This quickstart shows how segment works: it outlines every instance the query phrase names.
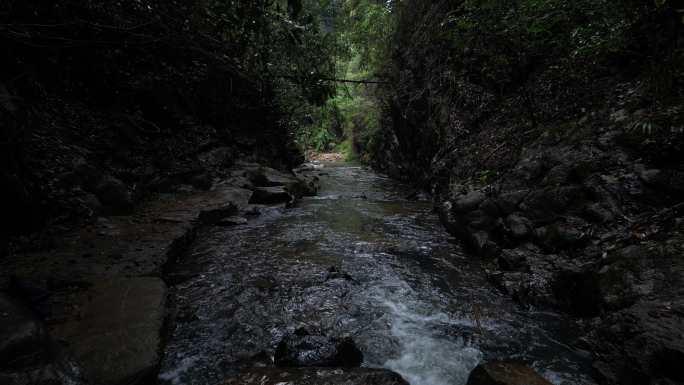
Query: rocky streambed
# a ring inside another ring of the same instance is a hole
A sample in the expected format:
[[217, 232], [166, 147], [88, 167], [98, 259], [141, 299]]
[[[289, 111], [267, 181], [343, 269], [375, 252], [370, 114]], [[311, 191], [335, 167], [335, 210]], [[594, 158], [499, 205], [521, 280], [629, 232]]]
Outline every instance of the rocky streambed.
[[565, 384], [592, 384], [590, 354], [574, 348], [578, 334], [571, 320], [553, 312], [525, 310], [490, 284], [481, 260], [465, 253], [443, 227], [429, 200], [407, 187], [358, 165], [334, 163], [300, 168], [294, 175], [253, 164], [241, 164], [207, 191], [181, 190], [144, 205], [132, 215], [104, 218], [67, 234], [52, 250], [8, 256], [2, 263], [0, 306], [0, 356], [0, 381], [10, 384], [56, 383], [61, 384], [309, 384], [444, 385], [500, 383]]
[[[159, 379], [164, 384], [260, 383], [333, 384], [402, 384], [402, 379], [414, 385], [466, 384], [469, 374], [482, 361], [513, 360], [525, 363], [554, 384], [591, 384], [589, 354], [571, 348], [575, 334], [572, 323], [556, 313], [524, 310], [488, 282], [481, 261], [464, 253], [445, 231], [430, 203], [408, 188], [354, 164], [331, 164], [304, 172], [321, 180], [318, 195], [306, 197], [291, 207], [263, 207], [235, 225], [205, 228], [168, 275], [172, 301], [172, 326], [163, 355]], [[522, 377], [535, 374], [522, 370]]]

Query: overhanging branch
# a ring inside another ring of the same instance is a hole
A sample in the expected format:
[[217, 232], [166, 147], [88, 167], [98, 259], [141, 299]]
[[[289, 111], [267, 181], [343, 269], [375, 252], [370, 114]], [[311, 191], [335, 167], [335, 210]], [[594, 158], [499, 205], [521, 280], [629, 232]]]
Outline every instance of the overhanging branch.
[[[388, 84], [388, 82], [379, 80], [361, 80], [343, 79], [324, 77], [319, 77], [315, 78], [315, 80], [335, 82], [343, 83], [366, 84]], [[281, 75], [280, 78], [297, 80], [301, 80], [303, 79], [295, 76]]]
[[319, 80], [335, 82], [347, 83], [366, 84], [386, 84], [389, 82], [377, 80], [355, 80], [347, 79], [325, 78], [319, 78]]

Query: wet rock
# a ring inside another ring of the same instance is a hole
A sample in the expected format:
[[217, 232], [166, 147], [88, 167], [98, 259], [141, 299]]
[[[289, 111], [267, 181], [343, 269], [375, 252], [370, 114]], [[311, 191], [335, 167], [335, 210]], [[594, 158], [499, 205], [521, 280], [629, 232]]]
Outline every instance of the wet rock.
[[246, 170], [245, 174], [255, 187], [265, 187], [286, 186], [297, 183], [297, 179], [292, 175], [288, 175], [271, 168], [260, 166], [259, 167]]
[[4, 294], [0, 293], [0, 369], [19, 368], [34, 364], [44, 359], [48, 351], [48, 341], [46, 331], [41, 321], [37, 319], [31, 310], [17, 300]]
[[100, 211], [102, 209], [102, 205], [99, 199], [93, 194], [89, 193], [84, 195], [81, 199], [83, 206], [89, 210], [93, 215], [97, 215]]
[[542, 184], [551, 186], [565, 184], [569, 180], [572, 173], [573, 169], [572, 165], [565, 163], [556, 166], [550, 169], [547, 173], [542, 182]]
[[585, 317], [592, 317], [596, 316], [601, 312], [603, 305], [600, 296], [600, 289], [597, 276], [591, 267], [582, 268], [570, 267], [560, 268], [554, 275], [553, 284], [553, 291], [555, 299], [560, 307], [572, 314]]
[[223, 206], [213, 207], [204, 209], [200, 211], [198, 218], [202, 223], [209, 224], [219, 224], [219, 222], [228, 220], [228, 218], [233, 218], [239, 211], [237, 206], [231, 202], [229, 202]]
[[526, 269], [527, 265], [525, 264], [526, 258], [526, 252], [522, 250], [516, 249], [504, 249], [500, 254], [497, 260], [498, 264], [501, 269], [510, 271], [515, 270]]
[[553, 385], [542, 377], [532, 369], [524, 364], [509, 362], [496, 361], [478, 365], [471, 373], [468, 379], [467, 385]]
[[514, 170], [515, 175], [519, 178], [526, 181], [531, 181], [541, 177], [545, 171], [545, 167], [543, 161], [537, 157], [529, 157], [519, 161]]
[[524, 307], [533, 306], [550, 306], [554, 304], [550, 288], [549, 272], [540, 272], [533, 270], [505, 272], [497, 271], [489, 274], [489, 278], [500, 291], [508, 295], [519, 304]]
[[218, 226], [226, 226], [224, 227], [233, 226], [246, 224], [249, 222], [245, 218], [237, 216], [231, 216], [220, 220], [215, 224]]
[[50, 333], [65, 346], [68, 352], [81, 367], [84, 375], [91, 384], [116, 385], [127, 383], [137, 383], [153, 379], [160, 360], [161, 332], [165, 313], [166, 287], [159, 278], [141, 277], [107, 281], [99, 283], [78, 297], [74, 305], [79, 311], [78, 315], [54, 326]]
[[477, 232], [470, 234], [469, 242], [474, 251], [478, 256], [485, 257], [494, 257], [499, 254], [500, 250], [496, 243], [492, 240], [490, 234], [484, 231], [477, 231]]
[[520, 210], [529, 218], [534, 221], [540, 223], [549, 223], [553, 221], [557, 218], [559, 213], [563, 212], [569, 206], [575, 202], [583, 200], [582, 188], [579, 186], [572, 185], [568, 186], [550, 187], [543, 189], [532, 191], [519, 206]]
[[145, 185], [148, 190], [160, 193], [168, 193], [175, 192], [177, 187], [177, 182], [172, 177], [168, 176], [155, 176]]
[[614, 122], [617, 123], [621, 123], [626, 121], [630, 118], [630, 114], [628, 110], [626, 109], [621, 109], [614, 112], [610, 115], [610, 119]]
[[256, 278], [249, 282], [249, 286], [256, 288], [263, 291], [268, 291], [272, 290], [278, 286], [278, 281], [274, 277], [270, 276], [261, 276]]
[[475, 209], [484, 201], [486, 197], [484, 193], [480, 191], [472, 191], [466, 194], [458, 196], [452, 201], [452, 208], [455, 212], [460, 213], [471, 211]]
[[297, 179], [297, 183], [287, 186], [288, 190], [296, 196], [298, 197], [307, 196], [315, 196], [320, 188], [320, 180], [318, 176], [309, 174], [299, 173], [294, 173]]
[[98, 198], [102, 203], [107, 211], [112, 214], [124, 214], [130, 212], [133, 206], [133, 203], [131, 195], [126, 185], [118, 179], [112, 176], [105, 176], [97, 185], [95, 188], [95, 192]]
[[430, 199], [429, 195], [423, 191], [419, 190], [416, 190], [405, 197], [406, 200], [411, 201], [429, 201]]
[[242, 163], [238, 169], [233, 171], [231, 181], [235, 185], [239, 185], [253, 190], [263, 188], [280, 187], [298, 199], [303, 196], [312, 196], [317, 193], [319, 186], [319, 178], [314, 175], [303, 173], [286, 173], [267, 167], [256, 164], [246, 164]]
[[0, 384], [7, 385], [64, 385], [87, 384], [86, 380], [79, 374], [79, 369], [73, 362], [69, 361], [62, 357], [50, 363], [32, 366], [13, 371], [0, 371]]
[[198, 189], [207, 191], [210, 190], [213, 185], [213, 177], [209, 173], [205, 172], [200, 173], [192, 176], [188, 178], [188, 183], [194, 187]]
[[553, 290], [554, 277], [553, 273], [557, 268], [559, 257], [553, 254], [544, 254], [532, 245], [527, 245], [523, 247], [502, 251], [497, 260], [500, 269], [505, 271], [498, 271], [488, 272], [488, 278], [504, 293], [509, 295], [520, 304], [526, 306], [532, 305], [537, 306], [556, 306]]
[[612, 222], [615, 218], [614, 214], [610, 210], [606, 208], [600, 203], [593, 203], [586, 208], [585, 211], [586, 216], [591, 220], [598, 223], [605, 223]]
[[515, 211], [517, 211], [519, 206], [530, 192], [529, 190], [519, 190], [517, 191], [513, 191], [505, 192], [501, 194], [497, 197], [496, 202], [503, 214], [509, 214]]
[[648, 247], [639, 245], [630, 245], [612, 254], [596, 274], [598, 282], [599, 296], [603, 306], [610, 309], [615, 310], [630, 306], [640, 298], [653, 293], [657, 283], [667, 280], [665, 273], [660, 269], [656, 260], [658, 256], [656, 252], [651, 251]]
[[479, 209], [486, 214], [491, 217], [497, 217], [501, 215], [501, 210], [498, 204], [496, 199], [491, 198], [487, 198], [489, 199], [486, 199], [480, 204]]
[[667, 184], [668, 180], [667, 176], [661, 170], [657, 169], [647, 169], [639, 172], [639, 176], [642, 181], [648, 185], [655, 186], [659, 186]]
[[498, 223], [497, 218], [491, 216], [483, 210], [478, 209], [470, 212], [465, 215], [465, 220], [471, 228], [483, 230], [491, 230], [497, 227]]
[[294, 201], [294, 197], [287, 191], [282, 187], [258, 187], [253, 190], [253, 194], [249, 201], [250, 204], [269, 204], [290, 203]]
[[671, 173], [670, 178], [669, 185], [672, 190], [676, 192], [684, 192], [684, 171], [675, 171]]
[[530, 220], [520, 215], [514, 214], [510, 214], [506, 219], [506, 224], [509, 230], [512, 237], [519, 240], [527, 238], [532, 232], [532, 224]]
[[329, 268], [328, 273], [326, 277], [326, 281], [338, 279], [348, 280], [349, 281], [353, 281], [353, 279], [351, 275], [346, 272], [342, 271], [336, 267], [334, 266], [333, 266]]
[[235, 158], [234, 150], [229, 147], [218, 147], [205, 152], [198, 155], [199, 160], [203, 166], [211, 168], [220, 168], [225, 167], [230, 165], [231, 160]]
[[221, 182], [215, 186], [213, 190], [206, 193], [195, 194], [194, 197], [189, 199], [190, 203], [196, 206], [204, 211], [216, 209], [222, 209], [230, 205], [234, 205], [240, 210], [244, 209], [248, 206], [248, 202], [253, 194], [250, 190], [232, 186], [225, 182]]
[[455, 215], [453, 208], [453, 205], [451, 201], [445, 201], [437, 207], [437, 211], [441, 222], [446, 228], [449, 233], [462, 239], [468, 235], [468, 231], [466, 226], [462, 219]]
[[73, 165], [73, 172], [78, 178], [81, 184], [86, 190], [93, 191], [96, 189], [98, 183], [102, 177], [101, 172], [95, 167], [89, 163], [82, 157], [79, 157], [74, 160]]
[[679, 297], [670, 301], [648, 301], [640, 302], [627, 309], [610, 315], [603, 320], [596, 341], [599, 353], [594, 367], [606, 382], [629, 384], [653, 383], [651, 379], [661, 379], [662, 383], [681, 383], [684, 379], [684, 373], [681, 365], [684, 359], [684, 302]]
[[576, 248], [581, 246], [586, 240], [583, 233], [569, 224], [554, 224], [548, 226], [540, 227], [535, 230], [535, 237], [539, 245], [548, 250], [554, 251], [559, 250]]
[[261, 211], [259, 207], [257, 206], [251, 206], [244, 210], [243, 214], [246, 216], [253, 217], [257, 217], [261, 215]]
[[330, 338], [319, 335], [311, 335], [304, 330], [298, 329], [295, 333], [287, 336], [278, 344], [275, 354], [274, 360], [277, 365], [283, 367], [354, 367], [359, 366], [363, 361], [363, 355], [351, 338]]
[[285, 384], [304, 385], [410, 385], [398, 374], [389, 370], [364, 368], [326, 368], [251, 368], [243, 371], [235, 377], [227, 380], [223, 385], [281, 385]]

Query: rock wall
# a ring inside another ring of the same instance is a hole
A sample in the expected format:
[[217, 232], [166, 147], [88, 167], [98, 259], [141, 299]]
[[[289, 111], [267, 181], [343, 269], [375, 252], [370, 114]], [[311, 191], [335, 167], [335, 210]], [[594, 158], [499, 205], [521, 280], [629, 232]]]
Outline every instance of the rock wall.
[[[684, 144], [681, 75], [644, 58], [648, 55], [678, 54], [681, 49], [667, 43], [683, 29], [665, 12], [645, 4], [628, 3], [619, 12], [605, 7], [605, 20], [600, 14], [605, 2], [566, 4], [553, 9], [566, 17], [544, 39], [536, 40], [539, 35], [526, 35], [528, 24], [508, 18], [512, 14], [538, 20], [526, 2], [514, 2], [519, 8], [509, 9], [508, 2], [491, 2], [491, 8], [459, 6], [448, 2], [414, 3], [400, 14], [389, 76], [393, 85], [380, 93], [385, 107], [381, 141], [372, 149], [374, 166], [396, 177], [417, 183], [434, 194], [435, 207], [448, 231], [466, 245], [487, 270], [493, 284], [526, 307], [555, 308], [574, 316], [584, 332], [575, 345], [594, 354], [597, 377], [606, 383], [629, 384], [682, 381], [672, 362], [684, 353], [684, 340], [678, 330], [684, 329], [684, 313], [678, 299], [684, 294], [684, 213], [681, 198], [684, 191]], [[616, 26], [623, 46], [610, 53], [597, 46], [585, 57], [581, 42], [571, 41], [558, 45], [564, 33], [578, 32], [590, 7], [592, 18]], [[668, 97], [658, 92], [651, 71], [656, 67], [675, 89]], [[451, 25], [460, 34], [441, 33]]]

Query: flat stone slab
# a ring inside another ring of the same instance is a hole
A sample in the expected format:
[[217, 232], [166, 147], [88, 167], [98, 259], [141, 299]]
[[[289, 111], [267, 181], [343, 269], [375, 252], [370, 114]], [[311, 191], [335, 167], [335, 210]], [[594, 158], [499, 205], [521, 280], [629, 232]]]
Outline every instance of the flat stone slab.
[[[162, 195], [156, 200], [138, 207], [132, 215], [100, 218], [95, 222], [60, 236], [52, 250], [16, 254], [0, 260], [0, 291], [18, 287], [44, 322], [51, 338], [63, 345], [84, 377], [92, 384], [107, 385], [133, 384], [148, 380], [154, 381], [159, 364], [162, 341], [161, 336], [165, 311], [166, 287], [161, 278], [166, 265], [176, 259], [194, 239], [197, 229], [202, 225], [215, 223], [235, 215], [247, 206], [253, 192], [220, 182], [210, 191]], [[39, 331], [36, 325], [17, 319], [7, 321], [27, 328], [9, 336], [7, 346], [0, 345], [3, 354], [23, 349], [26, 341], [38, 338]]]
[[194, 230], [201, 224], [211, 224], [236, 214], [238, 210], [245, 208], [251, 196], [251, 191], [227, 185], [219, 185], [212, 191], [172, 196], [152, 202], [136, 211], [135, 215], [109, 217], [65, 235], [55, 250], [16, 255], [3, 261], [0, 267], [0, 289], [8, 287], [11, 276], [34, 283], [53, 282], [59, 286], [95, 282], [107, 277], [128, 276], [161, 276], [163, 267], [169, 259], [175, 258], [194, 237]]
[[92, 384], [109, 385], [134, 384], [154, 377], [159, 363], [162, 339], [161, 332], [164, 320], [167, 289], [162, 279], [151, 277], [117, 279], [102, 282], [79, 294], [74, 298], [73, 305], [78, 310], [74, 316], [62, 323], [53, 326], [50, 331], [54, 339], [64, 343], [69, 353], [80, 365], [85, 378]]
[[174, 220], [179, 222], [196, 221], [200, 220], [206, 223], [211, 223], [219, 220], [225, 217], [233, 215], [238, 211], [246, 208], [252, 195], [252, 191], [246, 189], [224, 184], [219, 184], [211, 191], [198, 193], [194, 193], [184, 198], [175, 198], [172, 202], [161, 200], [154, 205], [158, 207], [150, 207], [150, 210], [155, 210], [162, 213], [161, 218], [167, 220]]
[[355, 368], [348, 369], [334, 368], [251, 368], [245, 370], [235, 377], [226, 381], [222, 385], [281, 385], [285, 384], [292, 385], [409, 385], [399, 374], [383, 369]]
[[254, 189], [253, 194], [250, 198], [249, 203], [256, 204], [269, 204], [290, 203], [294, 200], [294, 196], [282, 187], [258, 187]]

